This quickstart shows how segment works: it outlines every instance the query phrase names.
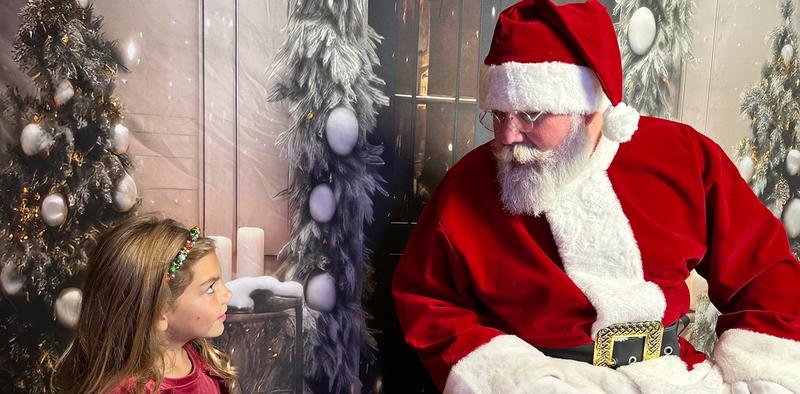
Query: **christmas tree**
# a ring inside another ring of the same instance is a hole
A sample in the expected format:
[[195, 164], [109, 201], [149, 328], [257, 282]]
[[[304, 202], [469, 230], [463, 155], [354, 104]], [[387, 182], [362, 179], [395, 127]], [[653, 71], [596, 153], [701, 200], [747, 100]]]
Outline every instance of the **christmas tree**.
[[693, 60], [691, 45], [692, 41], [691, 22], [694, 6], [693, 0], [618, 0], [613, 13], [619, 16], [619, 21], [616, 25], [622, 59], [624, 75], [624, 101], [644, 115], [668, 118], [672, 116], [670, 109], [670, 96], [672, 92], [669, 82], [679, 70], [681, 60]]
[[275, 59], [274, 79], [278, 80], [269, 100], [288, 100], [291, 127], [280, 136], [278, 143], [289, 159], [291, 169], [290, 186], [282, 195], [289, 199], [292, 214], [290, 239], [279, 255], [282, 277], [305, 284], [308, 309], [304, 326], [306, 346], [305, 368], [307, 388], [315, 392], [361, 392], [359, 369], [362, 361], [372, 355], [374, 341], [367, 332], [361, 302], [365, 286], [368, 253], [365, 249], [364, 225], [372, 220], [372, 196], [377, 192], [385, 194], [377, 169], [382, 163], [382, 147], [370, 144], [365, 137], [376, 125], [376, 106], [389, 104], [380, 88], [384, 83], [372, 72], [378, 63], [375, 47], [380, 38], [367, 23], [362, 1], [356, 0], [335, 1], [297, 1], [289, 18], [286, 42]]
[[772, 53], [768, 62], [763, 66], [760, 81], [742, 93], [741, 112], [751, 120], [752, 137], [743, 138], [736, 150], [737, 165], [743, 178], [748, 182], [755, 193], [772, 212], [783, 221], [794, 255], [800, 255], [800, 178], [800, 154], [798, 142], [798, 122], [800, 118], [800, 76], [794, 51], [798, 34], [791, 21], [795, 10], [792, 0], [780, 0], [778, 6], [781, 16], [781, 23], [768, 36]]
[[84, 0], [29, 0], [20, 13], [21, 25], [14, 44], [14, 58], [24, 72], [31, 77], [37, 89], [35, 96], [22, 94], [18, 89], [9, 87], [2, 99], [4, 122], [17, 139], [3, 150], [0, 171], [0, 253], [2, 296], [0, 303], [0, 392], [47, 392], [52, 368], [70, 337], [68, 330], [76, 325], [80, 304], [80, 278], [87, 262], [87, 254], [101, 231], [132, 214], [137, 202], [135, 185], [129, 174], [133, 166], [127, 154], [128, 130], [122, 124], [121, 104], [113, 92], [119, 61], [114, 42], [105, 39], [101, 31], [102, 20]]

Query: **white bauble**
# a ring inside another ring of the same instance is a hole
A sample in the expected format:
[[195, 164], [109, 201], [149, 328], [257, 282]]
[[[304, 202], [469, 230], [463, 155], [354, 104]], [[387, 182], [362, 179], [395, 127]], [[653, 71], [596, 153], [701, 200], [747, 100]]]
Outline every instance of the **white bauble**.
[[797, 175], [800, 171], [800, 151], [796, 150], [797, 149], [793, 149], [788, 152], [786, 159], [786, 169], [788, 174], [792, 176]]
[[77, 325], [79, 319], [82, 300], [82, 293], [80, 289], [76, 288], [67, 288], [62, 290], [57, 299], [54, 306], [56, 318], [63, 326], [69, 329], [74, 329]]
[[739, 171], [740, 175], [745, 181], [749, 183], [753, 177], [754, 171], [754, 164], [753, 160], [749, 156], [745, 156], [740, 159], [737, 164], [737, 167]]
[[15, 295], [24, 287], [24, 277], [17, 272], [15, 265], [10, 262], [7, 262], [0, 272], [0, 285], [3, 291], [8, 295]]
[[800, 200], [795, 198], [789, 202], [784, 210], [782, 220], [784, 227], [789, 238], [796, 238], [800, 233]]
[[327, 184], [321, 184], [314, 187], [311, 192], [309, 199], [309, 209], [311, 217], [318, 223], [326, 223], [331, 220], [336, 210], [336, 201], [331, 187]]
[[345, 156], [351, 153], [357, 142], [359, 134], [359, 128], [358, 121], [354, 112], [348, 108], [344, 107], [337, 107], [330, 113], [326, 122], [326, 137], [329, 145], [334, 152], [340, 156]]
[[128, 149], [129, 145], [129, 132], [128, 128], [121, 124], [117, 124], [111, 131], [111, 141], [113, 149], [115, 153], [120, 155], [126, 153]]
[[137, 198], [137, 190], [136, 185], [132, 177], [126, 173], [118, 182], [114, 190], [112, 197], [115, 209], [121, 212], [125, 212], [131, 209], [136, 204]]
[[648, 7], [641, 7], [634, 12], [631, 17], [628, 28], [627, 35], [628, 42], [631, 49], [635, 54], [640, 56], [648, 53], [656, 37], [656, 23], [654, 15]]
[[23, 151], [27, 156], [33, 156], [44, 150], [48, 149], [54, 142], [46, 132], [36, 123], [29, 123], [23, 130], [20, 136], [20, 144]]
[[56, 87], [56, 91], [54, 95], [54, 100], [57, 107], [59, 107], [66, 103], [73, 97], [75, 92], [72, 85], [68, 80], [64, 80]]
[[121, 55], [122, 65], [129, 71], [134, 71], [140, 66], [144, 59], [143, 53], [145, 49], [145, 41], [143, 31], [134, 31], [126, 38], [121, 39], [119, 46], [122, 56]]
[[312, 277], [308, 282], [305, 291], [306, 301], [310, 308], [323, 312], [328, 312], [332, 311], [336, 303], [336, 287], [335, 280], [329, 273], [325, 272]]
[[66, 219], [68, 211], [67, 204], [62, 194], [58, 193], [48, 195], [42, 202], [40, 213], [45, 224], [51, 227], [60, 226]]
[[89, 0], [77, 0], [77, 4], [82, 8], [86, 8], [88, 5], [89, 4]]
[[787, 44], [782, 47], [780, 54], [784, 64], [788, 66], [792, 61], [793, 60], [794, 50], [792, 45], [791, 44]]

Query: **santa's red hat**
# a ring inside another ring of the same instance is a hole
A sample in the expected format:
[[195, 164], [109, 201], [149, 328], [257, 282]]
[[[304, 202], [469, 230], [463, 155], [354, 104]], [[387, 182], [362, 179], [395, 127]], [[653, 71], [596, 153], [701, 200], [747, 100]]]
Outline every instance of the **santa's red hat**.
[[603, 111], [605, 115], [603, 134], [609, 139], [620, 142], [628, 141], [638, 127], [639, 113], [622, 102], [622, 67], [616, 34], [607, 9], [596, 0], [558, 6], [549, 0], [523, 0], [502, 12], [499, 16], [489, 52], [484, 62], [487, 66], [482, 77], [481, 108], [505, 111], [543, 111], [560, 114], [586, 114]]

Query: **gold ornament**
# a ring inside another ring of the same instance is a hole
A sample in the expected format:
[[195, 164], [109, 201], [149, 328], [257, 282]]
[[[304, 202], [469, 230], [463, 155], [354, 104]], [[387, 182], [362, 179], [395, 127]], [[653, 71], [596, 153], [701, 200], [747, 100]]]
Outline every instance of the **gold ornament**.
[[67, 45], [69, 42], [69, 36], [66, 34], [65, 34], [61, 37], [61, 41], [63, 45]]
[[43, 119], [42, 115], [37, 113], [32, 116], [32, 122], [34, 123], [38, 123]]
[[311, 121], [313, 119], [314, 115], [312, 111], [308, 111], [307, 116], [306, 114], [306, 119], [307, 121]]
[[74, 161], [78, 167], [82, 167], [82, 166], [85, 162], [84, 158], [83, 157], [80, 153], [81, 152], [74, 152], [72, 156], [72, 161]]

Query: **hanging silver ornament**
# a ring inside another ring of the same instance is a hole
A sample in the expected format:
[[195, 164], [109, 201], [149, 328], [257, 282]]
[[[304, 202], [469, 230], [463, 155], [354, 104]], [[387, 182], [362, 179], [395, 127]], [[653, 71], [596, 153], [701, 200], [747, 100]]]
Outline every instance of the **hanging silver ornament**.
[[329, 312], [333, 310], [336, 304], [336, 285], [335, 280], [328, 272], [322, 272], [311, 277], [308, 281], [305, 291], [306, 301], [310, 308], [322, 312]]
[[113, 149], [115, 153], [120, 155], [126, 153], [129, 147], [129, 132], [128, 128], [121, 124], [117, 124], [111, 131], [111, 141]]
[[2, 271], [0, 271], [0, 286], [5, 294], [10, 295], [16, 295], [23, 288], [25, 280], [23, 276], [19, 274], [15, 265], [10, 262], [6, 262], [3, 266]]
[[67, 204], [62, 194], [58, 193], [53, 193], [44, 198], [41, 204], [40, 214], [45, 224], [51, 227], [56, 227], [61, 225], [66, 219], [68, 211]]
[[33, 156], [50, 147], [54, 142], [41, 126], [36, 123], [27, 124], [20, 135], [20, 145], [24, 153], [28, 156]]
[[115, 209], [121, 212], [126, 212], [132, 208], [136, 204], [137, 198], [137, 188], [134, 180], [127, 172], [116, 184], [112, 197]]
[[336, 203], [333, 191], [328, 184], [320, 184], [312, 189], [309, 199], [309, 209], [311, 217], [318, 223], [326, 223], [331, 220], [336, 210]]
[[65, 327], [69, 329], [75, 329], [78, 323], [82, 301], [82, 293], [80, 289], [72, 287], [61, 291], [55, 303], [54, 308], [57, 321]]
[[635, 54], [641, 56], [648, 53], [653, 44], [656, 37], [656, 23], [655, 18], [651, 10], [646, 7], [641, 7], [634, 12], [631, 17], [628, 28], [627, 35], [628, 42], [631, 49]]
[[740, 159], [737, 164], [737, 167], [739, 171], [740, 175], [746, 182], [750, 182], [754, 174], [754, 164], [753, 160], [749, 156], [745, 156]]
[[326, 122], [326, 129], [325, 127], [327, 141], [332, 151], [340, 156], [345, 156], [349, 155], [357, 144], [359, 133], [359, 125], [355, 114], [351, 109], [344, 107], [337, 107], [330, 113]]
[[54, 100], [57, 108], [65, 104], [73, 97], [75, 92], [72, 85], [68, 80], [64, 80], [56, 87], [56, 91], [54, 95]]
[[786, 170], [788, 175], [792, 176], [797, 175], [800, 171], [800, 151], [796, 150], [797, 149], [793, 149], [788, 152], [786, 159]]
[[782, 47], [780, 54], [783, 62], [785, 66], [789, 66], [793, 60], [794, 50], [792, 45], [791, 44], [787, 44]]

